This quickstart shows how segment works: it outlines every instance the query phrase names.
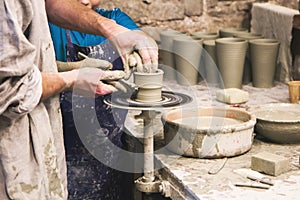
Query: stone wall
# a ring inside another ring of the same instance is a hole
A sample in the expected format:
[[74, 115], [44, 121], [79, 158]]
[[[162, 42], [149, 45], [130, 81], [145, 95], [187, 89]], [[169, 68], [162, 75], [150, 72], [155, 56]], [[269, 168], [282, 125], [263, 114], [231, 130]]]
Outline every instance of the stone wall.
[[253, 2], [270, 2], [298, 10], [298, 0], [274, 0], [270, 1], [266, 0], [125, 0], [112, 0], [110, 1], [102, 1], [100, 7], [107, 9], [111, 9], [115, 7], [118, 7], [127, 13], [139, 26], [147, 29], [147, 27], [153, 27], [161, 29], [170, 28], [185, 32], [202, 31], [216, 31], [223, 27], [241, 27], [250, 28], [251, 8]]

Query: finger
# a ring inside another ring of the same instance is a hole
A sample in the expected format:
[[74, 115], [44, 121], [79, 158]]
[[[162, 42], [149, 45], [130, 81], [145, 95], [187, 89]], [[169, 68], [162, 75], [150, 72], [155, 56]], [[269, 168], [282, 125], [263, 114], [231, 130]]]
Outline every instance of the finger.
[[56, 61], [57, 65], [58, 72], [61, 72], [70, 71], [74, 69], [75, 69], [74, 65], [71, 65], [71, 63], [67, 62]]
[[88, 67], [93, 68], [97, 68], [105, 70], [112, 69], [112, 64], [109, 62], [105, 60], [91, 58], [87, 58], [82, 61], [81, 60], [81, 64], [80, 68]]
[[105, 80], [103, 81], [107, 80], [105, 81], [110, 80], [116, 80], [120, 79], [124, 77], [126, 73], [124, 71], [120, 70], [116, 70], [112, 71], [103, 71], [102, 76], [101, 74], [100, 80]]
[[125, 54], [121, 56], [121, 57], [123, 64], [124, 71], [125, 73], [129, 72], [130, 68], [129, 63], [128, 59], [129, 61], [129, 57], [130, 55], [129, 54]]
[[152, 65], [150, 69], [151, 69], [150, 72], [153, 73], [157, 71], [158, 67], [158, 49], [152, 49], [148, 52], [150, 53]]
[[125, 93], [128, 91], [126, 87], [118, 81], [106, 81], [108, 82], [106, 83], [111, 85], [119, 91], [121, 91]]
[[110, 94], [114, 92], [118, 91], [115, 87], [109, 84], [106, 84], [101, 81], [100, 80], [97, 86], [95, 91], [96, 95], [102, 96], [108, 94]]
[[138, 47], [141, 45], [137, 45], [136, 48], [138, 49], [138, 53], [140, 56], [144, 65], [150, 65], [151, 63], [151, 58], [149, 53], [148, 48], [144, 47], [140, 47], [142, 48]]
[[128, 65], [130, 68], [138, 66], [137, 65], [137, 61], [134, 54], [136, 52], [133, 52], [133, 53], [129, 55], [128, 61]]
[[137, 52], [135, 52], [131, 55], [133, 55], [136, 61], [136, 67], [138, 72], [144, 72], [144, 69], [141, 57], [140, 56]]
[[[145, 46], [144, 48], [140, 48], [138, 52], [141, 58], [144, 65], [144, 72], [148, 72], [148, 73], [156, 71], [158, 66], [158, 50], [157, 45], [150, 41], [146, 41], [144, 44]], [[139, 44], [138, 46], [140, 46]]]
[[104, 70], [109, 70], [113, 68], [113, 67], [112, 63], [109, 62], [105, 60], [95, 59], [95, 64], [96, 68], [98, 68]]

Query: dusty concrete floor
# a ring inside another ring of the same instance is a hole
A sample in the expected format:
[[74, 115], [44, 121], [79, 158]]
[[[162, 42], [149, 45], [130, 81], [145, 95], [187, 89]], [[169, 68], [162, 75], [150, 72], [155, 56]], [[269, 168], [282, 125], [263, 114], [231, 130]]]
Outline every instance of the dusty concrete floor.
[[[289, 145], [275, 144], [265, 141], [259, 135], [255, 137], [251, 150], [244, 154], [232, 157], [228, 159], [223, 169], [218, 173], [214, 175], [208, 174], [208, 170], [220, 159], [208, 159], [190, 158], [173, 155], [159, 154], [155, 154], [156, 164], [163, 165], [166, 167], [158, 171], [163, 178], [168, 180], [189, 199], [250, 199], [299, 199], [300, 191], [300, 169], [292, 164], [299, 164], [300, 145]], [[237, 187], [234, 184], [238, 182], [251, 183], [250, 180], [244, 177], [243, 172], [250, 170], [252, 155], [263, 151], [271, 152], [289, 158], [290, 164], [288, 172], [276, 177], [259, 174], [257, 176], [266, 176], [272, 180], [275, 184], [269, 189], [261, 189]], [[253, 106], [271, 103], [285, 103], [289, 102], [288, 93], [288, 88], [286, 84], [276, 83], [274, 87], [269, 89], [263, 89], [255, 88], [250, 85], [243, 86], [244, 90], [249, 92], [250, 98], [247, 103], [240, 105], [243, 110]], [[194, 86], [188, 88], [170, 83], [166, 89], [189, 94], [194, 98], [196, 105], [205, 106], [228, 106], [215, 100], [215, 88], [208, 88], [204, 83]], [[142, 137], [143, 130], [142, 121], [133, 118], [140, 111], [130, 111], [126, 123], [126, 128], [134, 135], [138, 137]], [[158, 148], [161, 148], [163, 135], [162, 125], [159, 116], [155, 120], [154, 132], [156, 140], [154, 145]]]

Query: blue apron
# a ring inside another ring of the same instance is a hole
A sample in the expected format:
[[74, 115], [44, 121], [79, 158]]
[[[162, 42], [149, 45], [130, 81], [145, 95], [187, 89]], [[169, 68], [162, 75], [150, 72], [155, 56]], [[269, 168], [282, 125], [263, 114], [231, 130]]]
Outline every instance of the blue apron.
[[[77, 131], [74, 121], [72, 104], [75, 105], [77, 110], [81, 113], [80, 120], [86, 125], [84, 130], [85, 132], [84, 136], [86, 141], [88, 141], [89, 146], [95, 145], [99, 149], [103, 135], [119, 148], [123, 148], [122, 137], [122, 127], [124, 123], [127, 111], [120, 109], [113, 109], [102, 102], [105, 97], [99, 97], [95, 98], [94, 105], [89, 105], [90, 99], [82, 96], [76, 96], [76, 98], [72, 98], [73, 92], [65, 92], [61, 94], [61, 107], [63, 116], [64, 134], [68, 174], [68, 183], [69, 199], [93, 199], [97, 200], [101, 199], [114, 200], [123, 199], [125, 191], [122, 191], [125, 173], [119, 171], [111, 168], [105, 165], [92, 156], [86, 147], [82, 143]], [[123, 65], [121, 59], [116, 52], [113, 47], [106, 43], [100, 45], [83, 47], [73, 44], [70, 36], [70, 32], [67, 31], [68, 44], [66, 45], [67, 61], [70, 62], [79, 60], [78, 51], [90, 57], [106, 60], [112, 62], [114, 69], [123, 69]], [[118, 152], [112, 151], [107, 146], [103, 145], [100, 150], [103, 151], [104, 159], [109, 162], [115, 163], [119, 162]], [[93, 123], [99, 123], [102, 130], [93, 130]], [[96, 117], [92, 117], [96, 111]], [[101, 136], [96, 133], [101, 132]]]

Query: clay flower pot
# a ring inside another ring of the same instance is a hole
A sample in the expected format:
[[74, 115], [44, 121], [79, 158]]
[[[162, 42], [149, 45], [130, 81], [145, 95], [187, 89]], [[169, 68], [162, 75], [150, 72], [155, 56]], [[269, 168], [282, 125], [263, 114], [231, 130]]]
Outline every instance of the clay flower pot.
[[288, 83], [289, 89], [290, 104], [291, 103], [298, 103], [298, 102], [300, 99], [300, 81], [289, 81]]
[[233, 37], [234, 35], [235, 34], [241, 32], [247, 32], [249, 31], [245, 28], [235, 28], [231, 27], [233, 28], [229, 27], [231, 28], [223, 28], [219, 30], [219, 34], [221, 38], [226, 37]]
[[[251, 66], [250, 55], [249, 44], [248, 46], [244, 65], [243, 82], [245, 84], [247, 84], [251, 82], [252, 80], [252, 73]], [[235, 37], [247, 40], [249, 41], [255, 39], [260, 39], [264, 37], [260, 34], [252, 32], [237, 32], [239, 33], [235, 33], [234, 36]]]
[[273, 39], [257, 39], [249, 41], [250, 54], [250, 58], [252, 66], [252, 77], [253, 81], [252, 82], [254, 87], [264, 88], [268, 88], [273, 87], [278, 55], [279, 47], [279, 43], [277, 40]]
[[158, 69], [157, 72], [153, 73], [148, 73], [133, 71], [134, 82], [137, 88], [136, 101], [147, 102], [156, 102], [161, 100], [162, 87], [163, 83], [163, 76], [164, 72], [160, 69]]
[[198, 83], [199, 68], [202, 49], [202, 44], [203, 40], [197, 40], [191, 38], [191, 37], [185, 36], [187, 37], [175, 37], [173, 40], [173, 50], [175, 58], [175, 64], [177, 72], [177, 82], [182, 85], [194, 85]]
[[244, 65], [245, 59], [248, 43], [248, 41], [243, 39], [237, 38], [220, 38], [216, 40], [216, 44], [217, 62], [224, 85], [225, 88], [239, 88], [239, 90], [242, 86], [242, 82]]

